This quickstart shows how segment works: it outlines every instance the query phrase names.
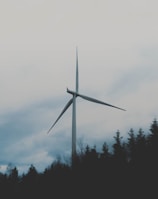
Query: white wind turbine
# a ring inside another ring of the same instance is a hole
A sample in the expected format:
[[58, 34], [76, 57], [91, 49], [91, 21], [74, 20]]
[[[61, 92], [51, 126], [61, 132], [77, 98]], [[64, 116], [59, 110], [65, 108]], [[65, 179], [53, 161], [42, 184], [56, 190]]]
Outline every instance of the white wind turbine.
[[119, 109], [124, 111], [126, 110], [113, 105], [107, 103], [90, 97], [83, 95], [78, 92], [79, 88], [79, 82], [78, 65], [78, 52], [76, 47], [76, 90], [74, 91], [70, 91], [72, 90], [67, 89], [67, 93], [72, 94], [72, 97], [68, 102], [56, 120], [50, 128], [47, 133], [49, 133], [61, 117], [64, 113], [70, 106], [72, 103], [72, 163], [73, 165], [73, 161], [76, 155], [76, 98], [79, 97], [83, 98], [84, 99], [92, 102], [97, 103], [108, 106]]

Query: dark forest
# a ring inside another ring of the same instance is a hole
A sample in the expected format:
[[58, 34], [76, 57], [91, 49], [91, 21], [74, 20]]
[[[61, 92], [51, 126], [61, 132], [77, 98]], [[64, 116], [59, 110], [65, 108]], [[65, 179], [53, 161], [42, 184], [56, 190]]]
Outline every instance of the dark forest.
[[6, 173], [0, 173], [0, 193], [3, 198], [30, 199], [34, 198], [38, 199], [56, 198], [54, 199], [67, 198], [72, 198], [76, 199], [81, 198], [121, 198], [140, 198], [158, 198], [157, 179], [158, 181], [158, 123], [156, 119], [154, 119], [149, 128], [149, 132], [144, 132], [142, 128], [140, 128], [137, 133], [131, 128], [129, 132], [126, 141], [123, 141], [121, 134], [118, 130], [115, 134], [111, 152], [109, 149], [108, 143], [104, 142], [102, 148], [102, 152], [97, 152], [96, 146], [93, 147], [87, 146], [78, 152], [73, 167], [60, 161], [55, 161], [42, 172], [38, 172], [32, 164], [26, 174], [19, 175], [17, 167], [12, 168]]

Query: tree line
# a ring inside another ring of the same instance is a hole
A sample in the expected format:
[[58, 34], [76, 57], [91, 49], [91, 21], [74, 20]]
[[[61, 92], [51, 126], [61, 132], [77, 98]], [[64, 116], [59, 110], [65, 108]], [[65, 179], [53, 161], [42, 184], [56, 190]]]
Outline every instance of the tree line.
[[158, 123], [155, 118], [150, 126], [149, 132], [144, 132], [142, 128], [141, 128], [136, 132], [131, 128], [125, 141], [123, 141], [120, 131], [115, 132], [114, 141], [112, 145], [112, 151], [109, 150], [109, 145], [105, 142], [103, 143], [101, 152], [96, 151], [96, 146], [92, 147], [88, 145], [77, 153], [73, 167], [68, 164], [64, 163], [59, 160], [54, 162], [42, 172], [38, 172], [32, 164], [26, 174], [19, 175], [18, 170], [16, 167], [10, 169], [8, 173], [0, 173], [0, 195], [6, 199], [12, 197], [18, 199], [22, 199], [43, 198], [41, 199], [53, 198], [57, 199], [64, 198], [120, 198], [153, 198], [158, 197], [157, 183], [158, 179]]

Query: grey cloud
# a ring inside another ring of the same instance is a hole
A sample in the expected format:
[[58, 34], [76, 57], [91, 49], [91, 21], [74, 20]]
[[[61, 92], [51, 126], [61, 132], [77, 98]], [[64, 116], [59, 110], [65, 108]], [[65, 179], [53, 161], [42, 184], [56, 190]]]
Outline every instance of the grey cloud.
[[[36, 160], [37, 155], [41, 153], [43, 157], [39, 157], [39, 164], [42, 164], [43, 158], [50, 161], [56, 158], [56, 154], [60, 154], [62, 150], [64, 153], [64, 147], [67, 151], [68, 145], [67, 140], [69, 140], [64, 133], [60, 133], [47, 135], [46, 132], [49, 127], [48, 125], [53, 122], [51, 118], [45, 114], [49, 112], [54, 112], [58, 103], [62, 104], [63, 98], [55, 100], [51, 99], [41, 103], [32, 105], [24, 108], [24, 109], [16, 111], [17, 112], [8, 113], [4, 116], [5, 120], [5, 123], [1, 124], [0, 129], [0, 136], [1, 152], [0, 150], [1, 163], [6, 164], [10, 162], [14, 164], [31, 164], [31, 160]], [[43, 167], [47, 166], [48, 162], [47, 160]], [[44, 117], [48, 117], [49, 121]], [[30, 162], [29, 161], [30, 158]]]
[[145, 86], [149, 83], [156, 80], [157, 78], [158, 69], [153, 66], [150, 65], [146, 66], [141, 66], [137, 65], [139, 66], [133, 66], [135, 67], [131, 68], [126, 72], [122, 72], [122, 74], [118, 75], [117, 79], [112, 84], [107, 92], [108, 95], [112, 95], [116, 96], [119, 94], [121, 98], [121, 96], [126, 94], [135, 92], [136, 93], [143, 85]]

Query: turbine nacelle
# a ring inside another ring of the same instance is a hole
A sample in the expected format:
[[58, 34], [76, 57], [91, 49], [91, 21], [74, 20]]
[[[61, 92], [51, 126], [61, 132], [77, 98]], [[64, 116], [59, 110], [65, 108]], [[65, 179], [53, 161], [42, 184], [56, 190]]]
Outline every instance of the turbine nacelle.
[[70, 90], [67, 88], [67, 93], [74, 95], [77, 97], [78, 96], [78, 92], [77, 92]]

